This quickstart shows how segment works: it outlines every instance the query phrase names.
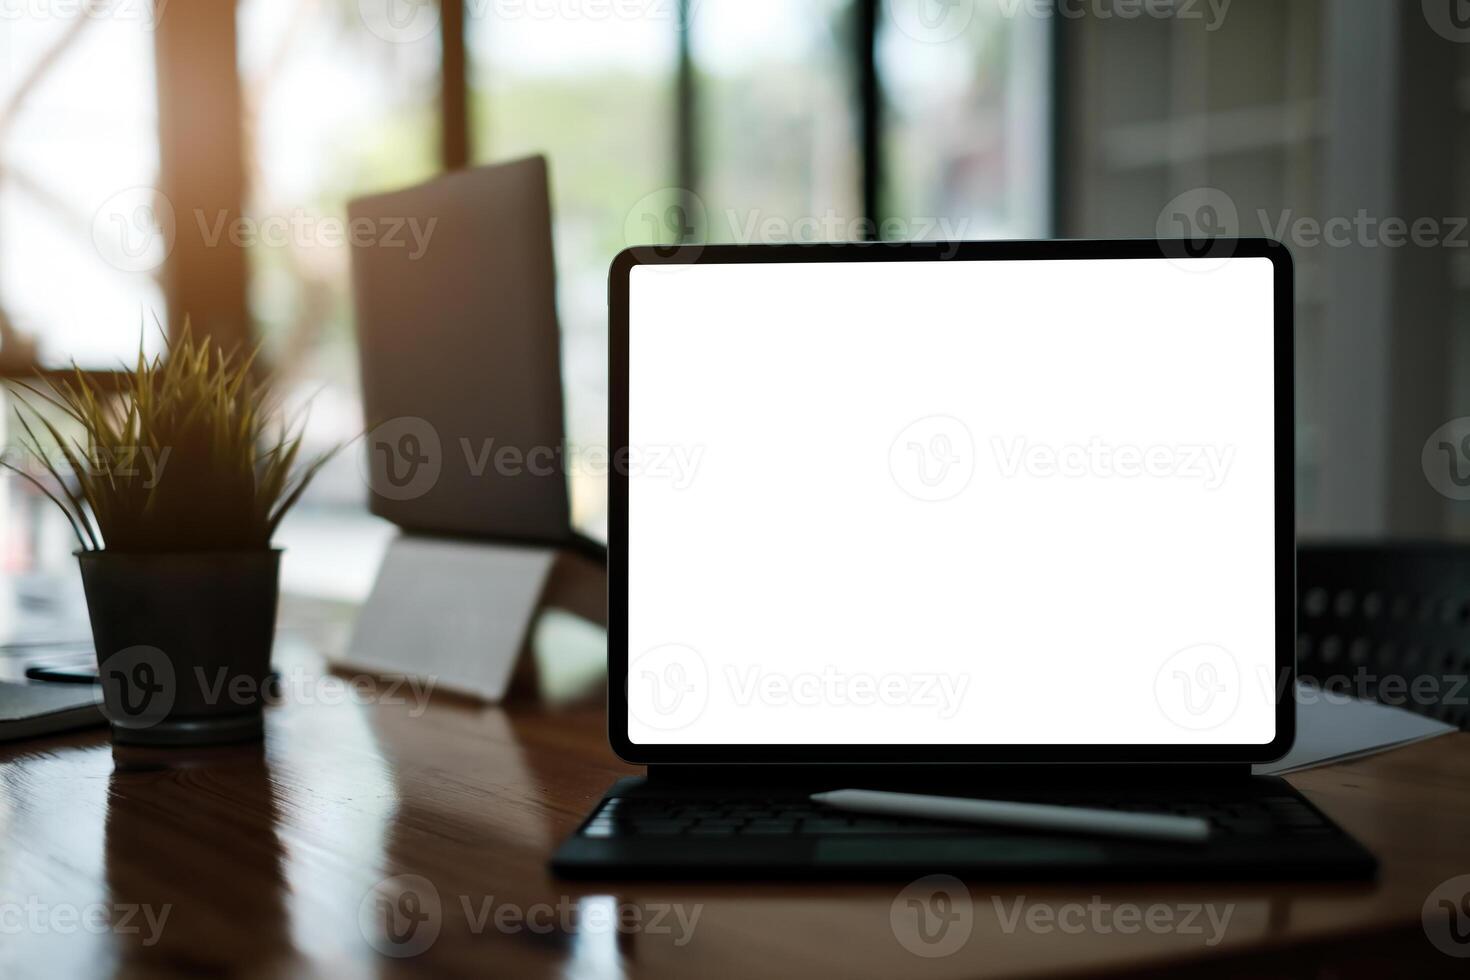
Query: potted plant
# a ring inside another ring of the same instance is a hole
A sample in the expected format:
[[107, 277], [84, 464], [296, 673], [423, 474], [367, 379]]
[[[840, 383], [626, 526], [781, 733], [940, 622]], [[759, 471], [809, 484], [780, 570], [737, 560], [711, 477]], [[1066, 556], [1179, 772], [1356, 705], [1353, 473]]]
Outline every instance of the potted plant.
[[227, 353], [207, 338], [195, 338], [186, 323], [179, 336], [151, 360], [142, 353], [115, 393], [73, 366], [71, 377], [50, 384], [13, 382], [21, 447], [42, 463], [39, 474], [5, 463], [44, 492], [65, 514], [80, 544], [78, 556], [98, 660], [104, 710], [117, 743], [191, 745], [260, 738], [277, 608], [280, 550], [272, 547], [272, 533], [334, 450], [300, 467], [301, 429], [279, 418], [268, 380], [257, 376], [254, 357]]

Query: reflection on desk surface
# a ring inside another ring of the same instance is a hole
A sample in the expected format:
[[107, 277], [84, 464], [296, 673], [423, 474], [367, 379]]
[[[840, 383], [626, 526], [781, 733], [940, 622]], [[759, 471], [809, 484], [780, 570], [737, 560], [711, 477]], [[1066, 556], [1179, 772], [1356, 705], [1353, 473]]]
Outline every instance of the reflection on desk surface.
[[769, 975], [957, 976], [1130, 968], [1203, 959], [1205, 965], [1311, 945], [1346, 962], [1388, 954], [1425, 972], [1444, 972], [1451, 963], [1427, 939], [1419, 915], [1433, 889], [1470, 867], [1470, 736], [1455, 734], [1359, 762], [1298, 774], [1292, 781], [1383, 859], [1382, 878], [1371, 885], [1000, 884], [977, 881], [746, 884], [570, 883], [550, 878], [545, 859], [614, 779], [634, 771], [611, 757], [597, 691], [582, 703], [554, 709], [532, 700], [493, 708], [431, 692], [425, 701], [401, 683], [326, 674], [312, 645], [293, 638], [282, 642], [283, 702], [269, 710], [265, 745], [184, 752], [112, 748], [101, 733], [59, 737], [0, 750], [0, 895], [31, 897], [39, 910], [70, 904], [171, 911], [155, 937], [148, 930], [63, 933], [45, 929], [7, 937], [0, 958], [6, 976], [43, 962], [74, 977], [127, 969], [223, 969], [247, 963], [260, 974], [378, 975], [397, 972], [381, 930], [433, 924], [434, 937], [405, 965], [480, 976], [488, 961], [504, 976], [724, 975], [735, 961]]

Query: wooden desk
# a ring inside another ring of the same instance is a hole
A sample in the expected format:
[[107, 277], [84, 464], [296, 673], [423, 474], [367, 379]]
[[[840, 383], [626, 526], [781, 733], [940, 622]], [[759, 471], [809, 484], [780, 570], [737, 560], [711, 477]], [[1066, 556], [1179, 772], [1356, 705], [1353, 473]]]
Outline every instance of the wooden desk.
[[[545, 870], [548, 856], [614, 778], [629, 772], [607, 749], [600, 706], [484, 708], [435, 695], [422, 713], [411, 703], [359, 703], [367, 688], [349, 697], [309, 659], [287, 665], [288, 702], [270, 710], [264, 746], [191, 752], [113, 749], [102, 731], [0, 747], [0, 977], [230, 973], [253, 976], [370, 976], [419, 969], [472, 976], [748, 976], [923, 977], [1189, 970], [1210, 975], [1307, 973], [1325, 959], [1342, 975], [1462, 974], [1467, 963], [1435, 950], [1421, 926], [1421, 908], [1434, 887], [1470, 868], [1470, 735], [1450, 736], [1365, 761], [1302, 774], [1293, 781], [1382, 858], [1383, 872], [1375, 886], [1275, 885], [968, 885], [969, 938], [951, 956], [922, 958], [904, 944], [932, 952], [891, 918], [904, 881], [888, 884], [590, 885], [557, 881]], [[393, 959], [373, 949], [384, 925], [372, 890], [383, 878], [406, 873], [431, 881], [440, 903], [437, 939], [415, 958]], [[1153, 933], [1134, 918], [1158, 904], [1180, 925], [1196, 903], [1231, 915], [1217, 944], [1203, 912], [1195, 920], [1201, 931]], [[106, 928], [93, 904], [109, 906], [115, 928]]]

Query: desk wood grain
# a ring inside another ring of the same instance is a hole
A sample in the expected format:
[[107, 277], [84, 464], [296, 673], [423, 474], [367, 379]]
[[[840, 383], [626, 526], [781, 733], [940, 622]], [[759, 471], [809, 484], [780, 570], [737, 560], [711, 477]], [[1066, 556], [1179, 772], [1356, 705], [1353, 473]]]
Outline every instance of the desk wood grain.
[[[386, 976], [429, 968], [434, 974], [523, 977], [707, 977], [742, 976], [959, 977], [1189, 970], [1194, 975], [1306, 975], [1329, 961], [1334, 975], [1461, 974], [1467, 962], [1437, 951], [1421, 926], [1421, 910], [1435, 886], [1470, 868], [1470, 735], [1453, 735], [1375, 758], [1298, 775], [1295, 784], [1382, 857], [1382, 877], [1373, 885], [992, 884], [968, 880], [963, 903], [939, 908], [963, 934], [949, 955], [920, 936], [901, 881], [888, 884], [573, 884], [549, 876], [546, 859], [615, 778], [634, 771], [611, 756], [599, 705], [483, 707], [437, 694], [417, 705], [411, 692], [324, 677], [309, 658], [289, 670], [285, 703], [270, 709], [264, 745], [188, 752], [114, 749], [100, 731], [0, 747], [0, 976], [83, 977], [107, 975]], [[397, 947], [410, 921], [421, 931]]]

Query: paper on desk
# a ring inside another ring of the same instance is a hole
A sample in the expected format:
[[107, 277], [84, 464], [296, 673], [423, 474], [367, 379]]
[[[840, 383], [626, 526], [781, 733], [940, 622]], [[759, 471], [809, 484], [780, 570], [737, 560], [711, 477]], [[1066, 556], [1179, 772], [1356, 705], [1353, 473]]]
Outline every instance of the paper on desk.
[[391, 541], [368, 603], [363, 606], [346, 653], [336, 662], [383, 672], [431, 679], [438, 687], [497, 702], [505, 695], [557, 553], [553, 548], [401, 535]]
[[1299, 685], [1297, 695], [1297, 732], [1295, 744], [1285, 757], [1272, 763], [1253, 766], [1256, 775], [1279, 775], [1321, 765], [1352, 760], [1455, 731], [1455, 727], [1401, 708], [1324, 692], [1304, 685]]

